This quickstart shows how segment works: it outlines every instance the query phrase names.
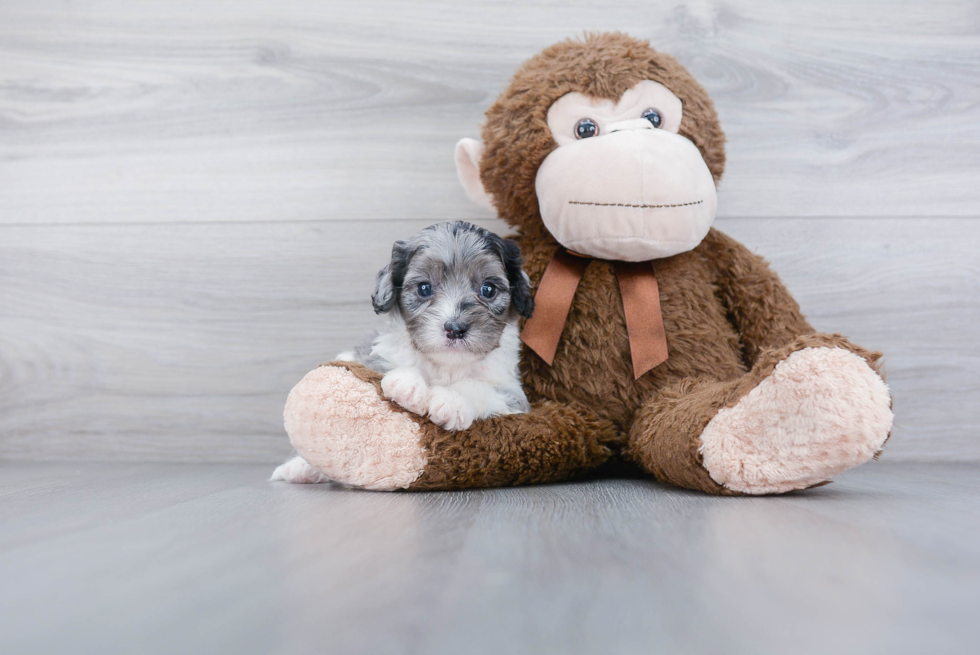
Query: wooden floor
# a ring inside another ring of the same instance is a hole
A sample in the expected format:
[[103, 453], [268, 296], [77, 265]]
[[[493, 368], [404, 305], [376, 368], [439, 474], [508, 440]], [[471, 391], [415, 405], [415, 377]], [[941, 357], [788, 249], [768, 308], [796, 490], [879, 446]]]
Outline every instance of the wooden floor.
[[472, 653], [973, 653], [980, 632], [980, 464], [871, 464], [846, 474], [833, 485], [779, 498], [713, 498], [638, 480], [612, 480], [524, 488], [445, 493], [370, 493], [323, 485], [302, 487], [264, 481], [271, 468], [259, 465], [69, 464], [0, 464], [0, 648], [1, 652]]

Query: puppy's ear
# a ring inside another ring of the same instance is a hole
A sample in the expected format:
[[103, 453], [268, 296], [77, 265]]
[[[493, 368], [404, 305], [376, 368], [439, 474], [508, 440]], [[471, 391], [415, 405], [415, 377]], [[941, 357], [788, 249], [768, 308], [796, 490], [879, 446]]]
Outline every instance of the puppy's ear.
[[501, 238], [495, 235], [499, 250], [507, 275], [510, 288], [511, 302], [520, 315], [526, 318], [531, 318], [534, 307], [534, 300], [528, 275], [522, 269], [522, 257], [519, 245], [513, 240]]
[[373, 310], [378, 314], [386, 313], [392, 309], [396, 302], [403, 282], [408, 263], [410, 249], [407, 241], [397, 241], [393, 244], [391, 262], [378, 272], [376, 286], [372, 298]]
[[534, 299], [529, 276], [522, 270], [520, 270], [518, 282], [512, 284], [512, 302], [520, 315], [526, 318], [531, 318], [534, 310]]

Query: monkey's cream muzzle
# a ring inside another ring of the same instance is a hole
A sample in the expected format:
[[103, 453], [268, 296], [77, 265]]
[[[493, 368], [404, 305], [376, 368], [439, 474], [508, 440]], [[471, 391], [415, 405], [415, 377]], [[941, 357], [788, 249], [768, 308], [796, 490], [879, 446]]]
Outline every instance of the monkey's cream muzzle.
[[607, 124], [605, 134], [564, 144], [550, 153], [539, 168], [536, 179], [536, 189], [542, 221], [554, 237], [569, 250], [597, 258], [635, 262], [667, 257], [693, 249], [706, 235], [715, 217], [717, 198], [713, 178], [697, 147], [685, 137], [652, 126], [648, 120], [640, 118]]

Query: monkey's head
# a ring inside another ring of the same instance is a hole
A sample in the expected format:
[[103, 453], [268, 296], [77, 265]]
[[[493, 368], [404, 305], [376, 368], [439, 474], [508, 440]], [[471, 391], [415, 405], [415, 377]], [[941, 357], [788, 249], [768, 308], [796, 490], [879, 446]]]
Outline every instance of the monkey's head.
[[577, 253], [610, 260], [641, 261], [665, 257], [692, 249], [705, 237], [716, 213], [716, 185], [725, 167], [724, 139], [713, 104], [706, 92], [673, 57], [653, 50], [648, 43], [617, 33], [603, 33], [555, 44], [526, 62], [513, 78], [509, 87], [488, 110], [481, 142], [465, 138], [457, 144], [456, 159], [459, 175], [469, 197], [480, 204], [497, 210], [499, 216], [520, 230], [525, 238], [555, 241]]

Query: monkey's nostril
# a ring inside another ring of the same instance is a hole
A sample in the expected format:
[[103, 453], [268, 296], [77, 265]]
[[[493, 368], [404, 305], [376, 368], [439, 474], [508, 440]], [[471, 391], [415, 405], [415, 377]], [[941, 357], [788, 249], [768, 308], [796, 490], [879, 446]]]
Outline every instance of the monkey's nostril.
[[469, 327], [468, 325], [459, 321], [448, 321], [444, 326], [448, 338], [453, 339], [460, 339], [465, 337]]

